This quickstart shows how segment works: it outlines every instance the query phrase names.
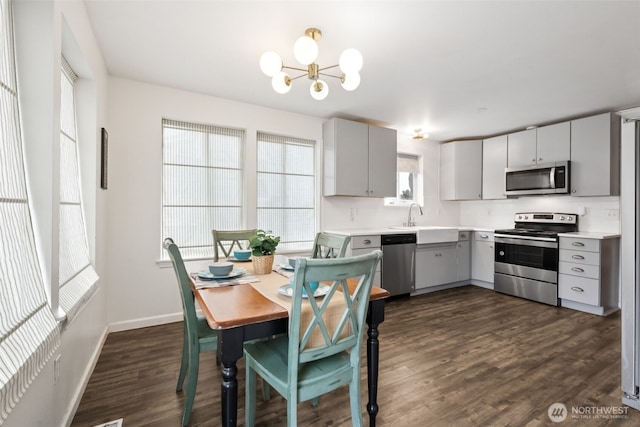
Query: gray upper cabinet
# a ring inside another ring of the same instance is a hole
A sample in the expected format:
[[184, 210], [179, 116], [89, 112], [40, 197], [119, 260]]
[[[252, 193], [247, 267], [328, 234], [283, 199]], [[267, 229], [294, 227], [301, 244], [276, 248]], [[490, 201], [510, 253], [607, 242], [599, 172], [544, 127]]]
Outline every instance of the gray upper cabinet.
[[571, 196], [607, 196], [620, 194], [620, 117], [612, 113], [607, 113], [571, 121]]
[[392, 197], [396, 196], [397, 152], [397, 131], [342, 119], [334, 118], [324, 123], [323, 128], [324, 196]]
[[507, 135], [502, 135], [496, 137], [485, 139], [482, 144], [482, 199], [505, 199], [505, 169], [507, 166]]
[[545, 163], [562, 161], [566, 161], [570, 159], [571, 152], [570, 147], [570, 139], [571, 129], [569, 121], [536, 128], [536, 147], [537, 163]]
[[482, 140], [468, 140], [466, 141], [456, 141], [440, 145], [440, 200], [469, 200], [482, 198]]
[[531, 129], [513, 133], [508, 135], [508, 167], [536, 165], [536, 129]]
[[564, 122], [556, 124], [514, 133], [508, 135], [508, 167], [526, 166], [561, 161], [569, 160], [571, 152], [570, 147], [570, 126], [569, 122]]

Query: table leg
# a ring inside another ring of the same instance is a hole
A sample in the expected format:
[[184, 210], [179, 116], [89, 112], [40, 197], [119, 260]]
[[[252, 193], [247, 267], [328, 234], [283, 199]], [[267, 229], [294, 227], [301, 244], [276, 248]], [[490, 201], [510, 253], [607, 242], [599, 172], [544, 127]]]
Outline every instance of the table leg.
[[369, 399], [367, 406], [367, 410], [370, 418], [370, 427], [375, 427], [376, 423], [376, 417], [378, 412], [377, 397], [379, 358], [379, 354], [378, 325], [384, 321], [384, 300], [370, 301], [369, 310], [367, 316], [368, 329], [367, 352], [368, 395]]
[[222, 382], [221, 389], [222, 411], [222, 425], [226, 427], [235, 427], [237, 424], [237, 401], [238, 393], [237, 370], [235, 362], [229, 364], [225, 363], [222, 364]]
[[223, 427], [236, 427], [237, 423], [237, 408], [238, 392], [237, 369], [236, 362], [243, 356], [243, 332], [242, 328], [236, 328], [222, 331], [219, 336], [220, 356], [222, 368], [221, 399], [222, 408], [221, 415]]

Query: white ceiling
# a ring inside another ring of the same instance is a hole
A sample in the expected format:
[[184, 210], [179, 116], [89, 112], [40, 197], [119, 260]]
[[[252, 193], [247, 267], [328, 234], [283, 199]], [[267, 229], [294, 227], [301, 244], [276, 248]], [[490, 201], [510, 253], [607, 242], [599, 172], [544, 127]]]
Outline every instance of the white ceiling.
[[[420, 126], [436, 141], [491, 135], [585, 115], [640, 105], [640, 1], [340, 1], [275, 1], [84, 0], [110, 74], [117, 76], [320, 117], [342, 117], [369, 121], [398, 129], [405, 134]], [[329, 79], [330, 93], [323, 102], [310, 98], [307, 78], [296, 80], [289, 94], [281, 95], [274, 92], [269, 78], [260, 72], [259, 59], [263, 51], [274, 50], [281, 55], [286, 65], [297, 66], [292, 53], [293, 42], [309, 27], [319, 28], [323, 34], [318, 61], [321, 67], [336, 64], [341, 51], [352, 46], [362, 52], [364, 59], [360, 86], [354, 93], [343, 90], [336, 79]]]

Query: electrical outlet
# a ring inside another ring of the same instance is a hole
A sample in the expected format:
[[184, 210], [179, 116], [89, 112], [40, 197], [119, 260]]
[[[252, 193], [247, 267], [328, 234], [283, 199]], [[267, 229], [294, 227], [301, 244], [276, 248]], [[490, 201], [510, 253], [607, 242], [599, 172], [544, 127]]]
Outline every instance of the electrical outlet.
[[617, 209], [608, 209], [606, 213], [607, 218], [613, 219], [617, 219], [619, 216], [619, 210]]
[[60, 374], [60, 367], [61, 355], [59, 354], [54, 360], [54, 383], [55, 385], [58, 381]]

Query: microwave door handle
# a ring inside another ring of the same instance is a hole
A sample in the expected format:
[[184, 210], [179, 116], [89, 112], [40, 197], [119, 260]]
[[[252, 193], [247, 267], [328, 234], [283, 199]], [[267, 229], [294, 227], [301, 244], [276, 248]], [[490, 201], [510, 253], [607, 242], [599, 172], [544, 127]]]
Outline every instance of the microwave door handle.
[[550, 170], [550, 188], [554, 189], [556, 188], [555, 181], [555, 167], [551, 167]]

